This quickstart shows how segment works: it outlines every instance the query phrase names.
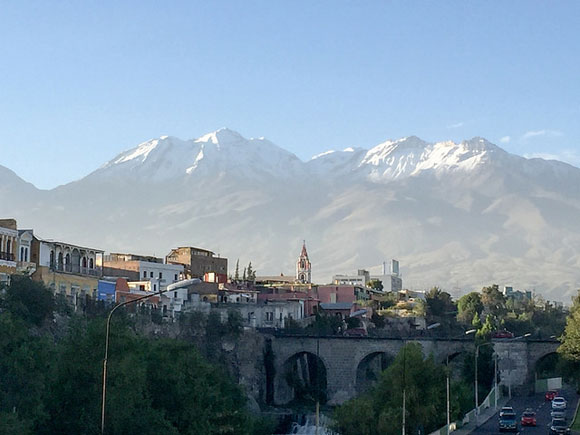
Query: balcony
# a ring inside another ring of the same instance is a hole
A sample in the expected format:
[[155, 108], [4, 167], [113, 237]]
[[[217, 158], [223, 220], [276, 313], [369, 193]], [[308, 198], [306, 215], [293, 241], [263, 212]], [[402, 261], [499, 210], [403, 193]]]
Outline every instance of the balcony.
[[82, 267], [78, 265], [57, 263], [52, 262], [49, 266], [51, 271], [61, 272], [79, 275], [90, 276], [98, 277], [102, 275], [102, 268], [100, 267], [92, 268]]
[[0, 250], [0, 260], [9, 261], [15, 261], [15, 256], [13, 253], [9, 252], [1, 252]]

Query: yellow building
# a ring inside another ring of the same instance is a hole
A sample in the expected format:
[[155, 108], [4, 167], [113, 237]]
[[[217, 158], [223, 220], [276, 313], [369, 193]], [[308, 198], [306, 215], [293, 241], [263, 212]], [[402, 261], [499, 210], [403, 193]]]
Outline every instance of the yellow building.
[[32, 258], [36, 263], [36, 270], [32, 275], [33, 279], [42, 282], [56, 294], [64, 295], [72, 306], [77, 307], [88, 297], [97, 300], [98, 279], [102, 277], [102, 268], [99, 266], [102, 262], [104, 251], [96, 249], [72, 245], [67, 243], [43, 240], [35, 236], [32, 242]]
[[16, 220], [12, 219], [0, 219], [0, 284], [5, 283], [3, 284], [9, 283], [10, 277], [13, 274], [17, 272], [17, 257], [16, 253], [18, 252], [18, 233]]

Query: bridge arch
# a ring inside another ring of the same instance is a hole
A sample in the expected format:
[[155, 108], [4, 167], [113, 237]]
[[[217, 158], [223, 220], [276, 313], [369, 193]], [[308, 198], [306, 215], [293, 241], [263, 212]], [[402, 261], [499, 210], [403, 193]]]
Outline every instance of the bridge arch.
[[386, 352], [380, 351], [377, 351], [369, 353], [360, 360], [357, 366], [355, 383], [356, 393], [359, 394], [367, 391], [375, 385], [378, 381], [382, 372], [394, 361], [394, 356]]
[[274, 390], [275, 402], [279, 404], [287, 404], [293, 401], [306, 402], [315, 402], [317, 397], [323, 405], [327, 400], [327, 365], [320, 356], [308, 351], [299, 351], [287, 357], [281, 366], [281, 370], [276, 374]]
[[538, 358], [534, 364], [533, 371], [535, 379], [543, 379], [548, 378], [561, 377], [562, 373], [558, 370], [560, 370], [559, 364], [561, 357], [556, 351], [552, 351], [545, 354]]

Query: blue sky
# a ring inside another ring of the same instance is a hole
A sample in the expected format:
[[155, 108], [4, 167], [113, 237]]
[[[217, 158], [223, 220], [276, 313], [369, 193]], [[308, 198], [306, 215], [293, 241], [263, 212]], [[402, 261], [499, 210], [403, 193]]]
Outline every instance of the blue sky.
[[264, 136], [305, 160], [325, 150], [358, 146], [369, 148], [389, 138], [416, 135], [428, 141], [453, 140], [482, 136], [516, 154], [550, 156], [580, 166], [580, 2], [576, 1], [311, 1], [82, 1], [39, 1], [2, 2], [0, 25], [0, 163], [41, 188], [48, 188], [80, 178], [121, 152], [155, 136], [172, 135], [188, 140], [227, 125], [247, 137]]

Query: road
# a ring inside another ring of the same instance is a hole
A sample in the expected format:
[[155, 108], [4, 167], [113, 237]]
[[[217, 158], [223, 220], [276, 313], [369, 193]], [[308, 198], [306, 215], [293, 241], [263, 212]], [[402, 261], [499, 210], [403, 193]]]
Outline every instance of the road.
[[[549, 426], [551, 422], [550, 411], [551, 413], [551, 402], [545, 400], [544, 393], [530, 396], [519, 397], [515, 397], [506, 405], [513, 407], [518, 417], [518, 421], [520, 421], [522, 412], [527, 408], [531, 408], [536, 412], [537, 422], [537, 427], [524, 426], [518, 425], [518, 434], [544, 434], [549, 433]], [[572, 390], [568, 389], [564, 389], [559, 393], [568, 401], [567, 417], [570, 424], [578, 402], [578, 395]], [[498, 412], [483, 425], [471, 433], [492, 433], [499, 434], [498, 423]]]

